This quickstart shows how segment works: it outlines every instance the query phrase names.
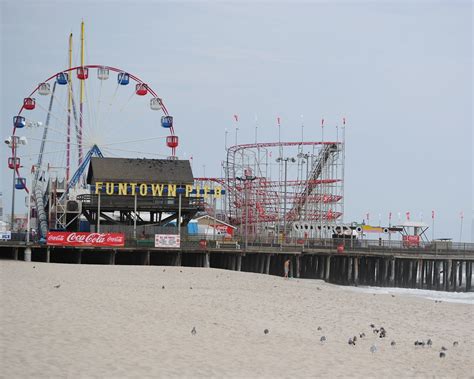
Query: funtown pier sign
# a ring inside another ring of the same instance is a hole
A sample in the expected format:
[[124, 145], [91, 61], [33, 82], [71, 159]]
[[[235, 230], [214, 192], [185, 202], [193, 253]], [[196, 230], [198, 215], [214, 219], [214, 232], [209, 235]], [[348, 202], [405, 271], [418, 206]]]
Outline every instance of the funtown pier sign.
[[185, 197], [201, 197], [206, 198], [212, 196], [219, 199], [225, 192], [221, 186], [215, 186], [212, 188], [209, 186], [203, 186], [202, 188], [198, 185], [194, 186], [189, 184], [183, 185], [176, 184], [150, 183], [122, 182], [106, 182], [96, 181], [95, 185], [93, 185], [93, 191], [97, 194], [132, 196], [142, 196], [175, 197], [182, 195]]

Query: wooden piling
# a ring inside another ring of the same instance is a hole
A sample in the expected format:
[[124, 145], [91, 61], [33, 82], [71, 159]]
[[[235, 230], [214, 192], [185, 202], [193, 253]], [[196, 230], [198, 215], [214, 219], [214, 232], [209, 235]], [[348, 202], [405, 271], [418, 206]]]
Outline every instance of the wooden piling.
[[434, 264], [434, 279], [436, 287], [436, 291], [440, 289], [440, 268], [440, 261], [436, 260]]
[[354, 257], [354, 285], [357, 286], [358, 286], [359, 280], [359, 259], [358, 257]]
[[241, 272], [239, 271], [241, 271], [242, 263], [242, 255], [239, 254], [237, 257], [237, 271]]
[[445, 290], [450, 292], [451, 288], [452, 268], [452, 260], [447, 260], [446, 279], [446, 283]]
[[330, 277], [330, 270], [331, 260], [331, 256], [327, 255], [329, 256], [326, 256], [326, 260], [325, 265], [326, 263], [325, 272], [325, 280], [328, 281], [329, 281]]
[[271, 254], [267, 254], [266, 256], [265, 267], [265, 274], [269, 275], [270, 271], [270, 264], [271, 258]]
[[50, 247], [48, 246], [46, 250], [45, 262], [48, 263], [50, 263]]
[[395, 283], [395, 271], [396, 259], [394, 258], [392, 258], [390, 262], [390, 286], [393, 287]]
[[116, 251], [114, 250], [110, 252], [109, 257], [109, 264], [111, 265], [115, 265], [115, 259]]
[[472, 287], [472, 261], [466, 261], [466, 286], [465, 290], [466, 292], [471, 291]]
[[353, 259], [352, 257], [348, 257], [347, 262], [347, 275], [346, 282], [348, 285], [352, 284], [353, 278], [352, 280], [353, 274]]
[[453, 261], [452, 268], [452, 285], [453, 291], [456, 291], [457, 287], [457, 275], [458, 271], [457, 266], [457, 261]]
[[295, 258], [296, 262], [296, 268], [295, 266], [296, 272], [296, 278], [300, 278], [300, 272], [301, 268], [300, 265], [301, 267], [300, 257], [298, 254]]
[[150, 252], [148, 249], [143, 255], [143, 265], [150, 265]]

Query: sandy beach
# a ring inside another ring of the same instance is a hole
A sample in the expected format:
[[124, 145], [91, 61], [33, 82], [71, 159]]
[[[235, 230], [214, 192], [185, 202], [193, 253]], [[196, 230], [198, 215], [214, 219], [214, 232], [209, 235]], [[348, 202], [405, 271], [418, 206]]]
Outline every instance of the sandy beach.
[[[0, 261], [1, 285], [1, 376], [7, 378], [38, 377], [400, 377], [474, 377], [474, 305], [432, 300], [405, 295], [364, 293], [314, 280], [298, 280], [248, 273], [189, 267], [67, 265], [31, 262]], [[415, 346], [413, 342], [432, 340], [432, 346]], [[386, 338], [381, 338], [372, 329], [386, 329]], [[348, 339], [357, 335], [356, 345], [348, 345]], [[439, 357], [442, 345], [447, 349], [444, 358]]]

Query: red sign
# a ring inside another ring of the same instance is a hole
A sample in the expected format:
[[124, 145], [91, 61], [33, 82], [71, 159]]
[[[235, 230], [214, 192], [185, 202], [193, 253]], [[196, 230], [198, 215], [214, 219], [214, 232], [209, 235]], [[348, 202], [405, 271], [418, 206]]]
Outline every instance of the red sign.
[[125, 246], [125, 237], [123, 233], [99, 233], [77, 232], [48, 232], [47, 237], [47, 245], [72, 246]]
[[415, 246], [419, 246], [420, 238], [420, 236], [418, 235], [404, 235], [403, 238], [403, 245], [408, 247]]

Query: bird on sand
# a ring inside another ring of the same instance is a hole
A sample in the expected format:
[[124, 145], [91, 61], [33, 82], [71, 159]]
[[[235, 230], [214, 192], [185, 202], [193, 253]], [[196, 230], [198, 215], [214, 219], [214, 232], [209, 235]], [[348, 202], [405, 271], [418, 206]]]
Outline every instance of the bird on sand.
[[323, 335], [320, 339], [320, 343], [321, 341], [322, 343], [326, 341], [326, 337], [324, 336]]
[[459, 342], [458, 341], [454, 341], [453, 344], [453, 346], [458, 346], [459, 344]]
[[377, 349], [376, 345], [372, 345], [370, 348], [370, 350], [373, 354], [374, 353], [378, 350]]
[[372, 328], [375, 328], [375, 325], [374, 324], [370, 324], [371, 329]]
[[442, 351], [446, 351], [448, 349], [446, 347], [442, 346], [441, 349]]
[[264, 329], [264, 334], [268, 334], [269, 332], [269, 330], [268, 329]]
[[317, 328], [318, 331], [322, 330], [322, 329], [319, 325]]
[[365, 337], [365, 333], [363, 332], [359, 334], [360, 339], [361, 338]]
[[430, 339], [428, 339], [426, 344], [431, 347], [432, 345], [432, 340]]
[[348, 343], [350, 345], [351, 345], [355, 346], [355, 342], [351, 339], [353, 338], [349, 338]]
[[162, 285], [162, 289], [165, 289], [165, 287], [166, 286]]
[[196, 329], [194, 326], [191, 331], [191, 333], [193, 336], [196, 335], [197, 331], [196, 333]]
[[443, 352], [440, 352], [439, 356], [440, 358], [444, 358], [446, 356], [445, 352], [441, 351]]
[[58, 284], [53, 287], [55, 288], [60, 288], [61, 284]]
[[396, 344], [396, 342], [395, 341], [391, 341], [391, 346], [395, 346]]

